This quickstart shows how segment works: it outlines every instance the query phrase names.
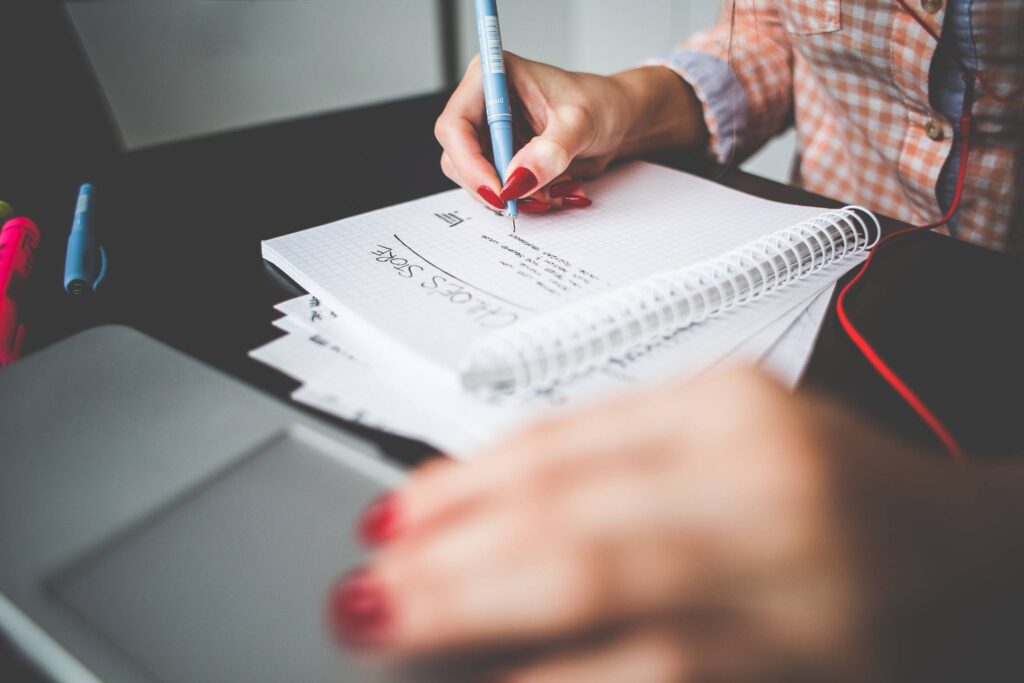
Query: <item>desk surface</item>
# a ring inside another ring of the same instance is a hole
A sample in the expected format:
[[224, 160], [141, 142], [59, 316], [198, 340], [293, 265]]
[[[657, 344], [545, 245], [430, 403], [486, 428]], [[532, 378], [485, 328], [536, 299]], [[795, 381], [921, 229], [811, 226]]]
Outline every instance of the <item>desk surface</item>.
[[[115, 322], [129, 325], [285, 399], [296, 384], [247, 357], [248, 351], [280, 334], [271, 325], [273, 304], [300, 292], [260, 259], [260, 240], [450, 188], [438, 167], [439, 152], [431, 129], [446, 97], [435, 95], [353, 111], [337, 113], [130, 153], [116, 153], [65, 172], [58, 168], [6, 180], [3, 191], [20, 211], [37, 219], [44, 236], [28, 294], [28, 353], [89, 326]], [[1024, 292], [1024, 270], [1017, 261], [936, 235], [922, 235], [895, 243], [852, 304], [852, 313], [886, 356], [950, 424], [969, 449], [987, 453], [1024, 452], [1024, 443], [1013, 421], [1023, 403], [1015, 391], [1024, 377], [1019, 351], [1024, 335], [1002, 309]], [[874, 374], [846, 340], [830, 314], [805, 377], [804, 386], [836, 395], [873, 419], [922, 443], [934, 443], [916, 418]], [[111, 262], [108, 279], [93, 301], [72, 299], [61, 288], [64, 246], [79, 183], [87, 179], [97, 184], [96, 222]], [[776, 200], [829, 205], [828, 200], [733, 170], [719, 179], [729, 186]], [[359, 429], [377, 440], [396, 458], [409, 464], [430, 453], [424, 445]]]

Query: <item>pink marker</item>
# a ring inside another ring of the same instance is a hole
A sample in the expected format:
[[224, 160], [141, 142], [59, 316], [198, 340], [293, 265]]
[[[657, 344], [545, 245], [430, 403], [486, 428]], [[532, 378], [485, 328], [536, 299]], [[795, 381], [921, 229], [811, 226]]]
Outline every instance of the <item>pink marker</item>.
[[19, 321], [19, 310], [32, 266], [33, 258], [41, 237], [38, 227], [30, 219], [19, 217], [7, 221], [0, 230], [0, 366], [4, 366], [14, 361], [19, 354], [25, 333], [25, 325]]

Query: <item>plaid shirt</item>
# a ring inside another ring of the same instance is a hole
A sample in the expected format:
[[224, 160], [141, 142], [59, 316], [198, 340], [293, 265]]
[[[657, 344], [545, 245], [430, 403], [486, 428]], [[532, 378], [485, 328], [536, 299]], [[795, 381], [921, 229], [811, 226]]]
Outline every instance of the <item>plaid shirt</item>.
[[[694, 87], [705, 106], [705, 116], [711, 135], [711, 150], [723, 163], [750, 154], [794, 121], [801, 155], [794, 179], [811, 191], [868, 207], [902, 220], [918, 224], [940, 220], [943, 211], [936, 187], [958, 138], [958, 121], [944, 115], [932, 96], [937, 85], [928, 76], [939, 44], [893, 0], [740, 0], [732, 18], [732, 0], [728, 0], [720, 23], [688, 40], [681, 52], [659, 62], [676, 69]], [[966, 184], [954, 231], [958, 237], [994, 248], [1007, 247], [1014, 205], [1014, 179], [1019, 175], [1014, 143], [1024, 110], [1020, 97], [1004, 105], [977, 88]], [[971, 57], [998, 93], [1010, 93], [1022, 80], [1024, 5], [1020, 0], [945, 0], [964, 4], [970, 16]], [[944, 0], [914, 0], [912, 6], [935, 33], [942, 33], [946, 10]], [[727, 98], [729, 86], [714, 70], [724, 68], [743, 95]]]

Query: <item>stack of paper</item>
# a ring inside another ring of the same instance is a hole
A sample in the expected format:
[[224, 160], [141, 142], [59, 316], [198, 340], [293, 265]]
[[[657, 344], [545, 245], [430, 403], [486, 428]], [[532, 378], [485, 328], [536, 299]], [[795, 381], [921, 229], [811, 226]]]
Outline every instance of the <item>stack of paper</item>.
[[648, 164], [634, 163], [613, 171], [590, 185], [596, 206], [588, 210], [522, 218], [514, 234], [507, 219], [494, 215], [459, 189], [264, 242], [264, 256], [311, 294], [279, 305], [282, 316], [275, 324], [288, 334], [252, 352], [252, 356], [303, 382], [292, 398], [341, 417], [427, 442], [460, 457], [540, 416], [648, 384], [686, 377], [728, 360], [761, 361], [790, 385], [795, 382], [809, 353], [835, 280], [856, 261], [849, 260], [675, 335], [650, 350], [552, 389], [514, 397], [470, 395], [461, 389], [455, 368], [465, 345], [488, 330], [658, 272], [700, 262], [822, 213], [820, 208], [784, 205], [751, 197], [697, 178]]

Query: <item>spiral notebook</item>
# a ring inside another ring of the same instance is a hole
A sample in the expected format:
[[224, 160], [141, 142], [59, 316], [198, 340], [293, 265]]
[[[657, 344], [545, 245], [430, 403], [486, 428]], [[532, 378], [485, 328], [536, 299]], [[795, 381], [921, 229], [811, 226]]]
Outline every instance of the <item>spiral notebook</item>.
[[[560, 406], [628, 385], [694, 373], [705, 369], [778, 320], [797, 311], [862, 258], [862, 253], [877, 237], [877, 224], [867, 212], [789, 205], [759, 199], [684, 173], [640, 161], [620, 166], [587, 185], [595, 204], [589, 209], [521, 217], [514, 233], [511, 223], [457, 189], [263, 242], [263, 256], [338, 315], [328, 325], [371, 367], [394, 382], [446, 393], [447, 410], [480, 417], [481, 423], [509, 395], [519, 395], [517, 406], [538, 404], [537, 395]], [[467, 389], [486, 389], [486, 401], [469, 397]]]
[[[292, 399], [342, 419], [428, 443], [438, 450], [459, 457], [472, 457], [479, 448], [515, 421], [495, 410], [481, 420], [477, 413], [470, 420], [460, 406], [465, 394], [450, 397], [436, 388], [427, 391], [419, 384], [412, 392], [407, 381], [392, 382], [378, 367], [372, 367], [356, 354], [336, 325], [337, 315], [316, 297], [306, 294], [278, 304], [275, 309], [283, 315], [272, 324], [286, 334], [252, 351], [250, 356], [296, 379], [302, 385], [291, 394]], [[795, 309], [745, 341], [720, 362], [756, 363], [788, 387], [795, 386], [806, 364], [834, 288], [825, 288], [806, 309]]]

